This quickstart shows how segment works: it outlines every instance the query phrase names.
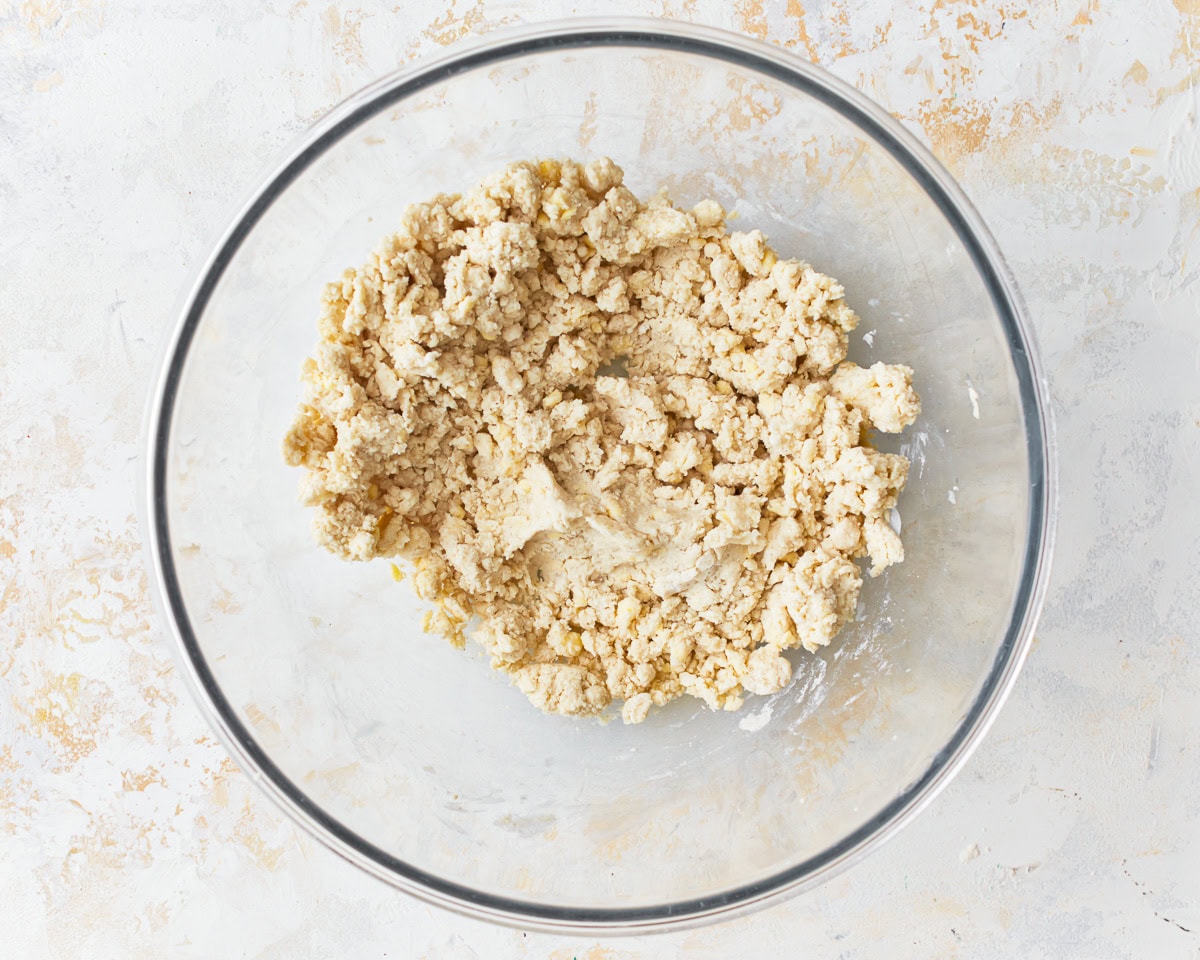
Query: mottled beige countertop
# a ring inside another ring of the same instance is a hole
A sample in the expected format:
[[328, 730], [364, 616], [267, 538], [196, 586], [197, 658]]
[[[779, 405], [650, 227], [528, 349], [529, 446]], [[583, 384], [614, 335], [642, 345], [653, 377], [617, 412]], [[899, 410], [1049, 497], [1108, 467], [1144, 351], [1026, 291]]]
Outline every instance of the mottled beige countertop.
[[[0, 956], [15, 958], [501, 958], [641, 960], [652, 958], [1200, 958], [1200, 280], [1200, 139], [1197, 135], [1200, 2], [1096, 0], [652, 0], [578, 3], [416, 0], [397, 6], [296, 3], [0, 0]], [[612, 12], [663, 14], [744, 30], [810, 57], [884, 104], [933, 146], [989, 220], [1023, 287], [1051, 382], [1062, 450], [1059, 542], [1048, 604], [1028, 666], [992, 734], [951, 787], [898, 839], [816, 892], [728, 925], [650, 939], [605, 941], [519, 933], [445, 915], [382, 886], [299, 833], [233, 766], [184, 692], [148, 600], [135, 512], [137, 440], [145, 391], [180, 288], [241, 194], [288, 138], [362, 83], [453, 40], [522, 18]]]

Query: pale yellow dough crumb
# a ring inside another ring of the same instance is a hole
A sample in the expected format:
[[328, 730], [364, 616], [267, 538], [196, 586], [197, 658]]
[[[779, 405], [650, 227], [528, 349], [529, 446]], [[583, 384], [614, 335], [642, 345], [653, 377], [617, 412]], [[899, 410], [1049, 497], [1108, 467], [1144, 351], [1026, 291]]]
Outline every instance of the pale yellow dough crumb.
[[898, 433], [920, 413], [907, 366], [843, 364], [855, 318], [837, 282], [797, 260], [780, 259], [758, 231], [727, 233], [724, 210], [711, 199], [682, 211], [661, 194], [644, 204], [622, 185], [622, 170], [604, 158], [586, 165], [565, 161], [514, 164], [465, 195], [443, 195], [410, 208], [370, 261], [325, 288], [318, 349], [303, 370], [308, 395], [284, 444], [287, 461], [307, 468], [302, 488], [320, 544], [343, 558], [403, 557], [413, 562], [413, 588], [436, 605], [426, 625], [461, 645], [469, 619], [482, 618], [474, 637], [537, 707], [560, 714], [594, 714], [621, 700], [625, 722], [641, 722], [651, 707], [690, 693], [714, 708], [737, 709], [746, 693], [771, 694], [790, 682], [789, 648], [823, 646], [854, 614], [863, 575], [854, 559], [869, 556], [873, 574], [904, 558], [902, 544], [885, 519], [907, 477], [908, 460], [865, 445], [868, 428]]

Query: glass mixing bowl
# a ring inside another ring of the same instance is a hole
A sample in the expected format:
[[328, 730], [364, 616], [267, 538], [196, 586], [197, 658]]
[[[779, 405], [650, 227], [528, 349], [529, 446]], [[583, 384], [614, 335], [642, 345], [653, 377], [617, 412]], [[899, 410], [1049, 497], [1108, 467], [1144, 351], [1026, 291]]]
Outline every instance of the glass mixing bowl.
[[[349, 861], [422, 899], [476, 916], [532, 927], [625, 931], [653, 929], [727, 915], [816, 884], [893, 834], [943, 786], [987, 730], [1027, 651], [1048, 570], [1053, 472], [1045, 393], [1013, 284], [987, 231], [953, 180], [901, 125], [846, 85], [786, 52], [730, 34], [665, 21], [605, 20], [544, 24], [504, 33], [392, 75], [351, 97], [306, 134], [238, 214], [190, 289], [148, 415], [147, 528], [154, 578], [193, 693], [236, 761], [291, 818]], [[473, 648], [463, 652], [420, 630], [422, 607], [386, 562], [346, 564], [317, 549], [279, 446], [300, 398], [300, 363], [314, 345], [320, 287], [365, 258], [410, 202], [468, 187], [513, 159], [613, 156], [642, 196], [664, 186], [683, 205], [712, 196], [737, 213], [738, 228], [761, 227], [777, 248], [841, 279], [862, 320], [850, 356], [911, 364], [925, 409], [918, 423], [887, 445], [913, 459], [900, 510], [908, 560], [865, 586], [857, 619], [821, 654], [796, 653], [792, 686], [737, 713], [713, 713], [693, 699], [676, 702], [639, 726], [543, 716]]]

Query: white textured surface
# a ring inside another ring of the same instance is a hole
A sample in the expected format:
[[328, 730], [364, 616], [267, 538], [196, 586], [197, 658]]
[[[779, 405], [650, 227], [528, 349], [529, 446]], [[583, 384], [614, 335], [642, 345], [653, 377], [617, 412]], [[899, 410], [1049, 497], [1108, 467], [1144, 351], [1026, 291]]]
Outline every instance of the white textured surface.
[[[0, 944], [8, 957], [388, 957], [628, 960], [656, 957], [1200, 957], [1200, 520], [1200, 139], [1196, 130], [1200, 2], [1117, 3], [1113, 0], [852, 0], [595, 2], [409, 2], [396, 10], [315, 3], [106, 3], [101, 0], [0, 0]], [[1055, 575], [1037, 643], [1017, 689], [990, 738], [952, 786], [896, 842], [815, 893], [725, 926], [642, 941], [530, 936], [441, 914], [382, 887], [297, 833], [228, 762], [183, 692], [148, 606], [134, 514], [134, 461], [143, 394], [179, 289], [230, 210], [286, 139], [355, 87], [422, 52], [509, 20], [620, 9], [732, 26], [798, 49], [880, 100], [932, 144], [990, 221], [1024, 289], [1053, 386], [1061, 449], [1062, 505]]]

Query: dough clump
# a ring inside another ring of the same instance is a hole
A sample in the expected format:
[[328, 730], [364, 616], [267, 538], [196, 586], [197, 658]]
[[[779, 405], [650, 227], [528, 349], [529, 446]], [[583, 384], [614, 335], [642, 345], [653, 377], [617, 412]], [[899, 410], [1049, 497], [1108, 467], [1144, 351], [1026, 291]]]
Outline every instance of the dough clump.
[[746, 695], [778, 692], [792, 677], [784, 650], [825, 646], [854, 614], [863, 577], [855, 559], [868, 556], [872, 575], [903, 559], [903, 546], [886, 518], [907, 478], [908, 460], [869, 447], [866, 431], [899, 432], [921, 410], [908, 367], [878, 363], [866, 369], [845, 361], [848, 333], [858, 323], [837, 282], [801, 261], [777, 257], [760, 231], [729, 232], [721, 205], [711, 200], [680, 210], [662, 193], [643, 203], [623, 185], [623, 170], [603, 158], [585, 165], [567, 161], [516, 162], [470, 191], [413, 205], [368, 262], [325, 288], [317, 349], [303, 368], [306, 398], [284, 443], [288, 463], [306, 468], [301, 495], [315, 510], [315, 536], [321, 545], [344, 559], [407, 558], [417, 594], [435, 604], [424, 625], [461, 646], [475, 617], [472, 635], [535, 705], [548, 712], [588, 716], [620, 701], [625, 722], [641, 722], [650, 708], [689, 693], [718, 709], [738, 709]]

